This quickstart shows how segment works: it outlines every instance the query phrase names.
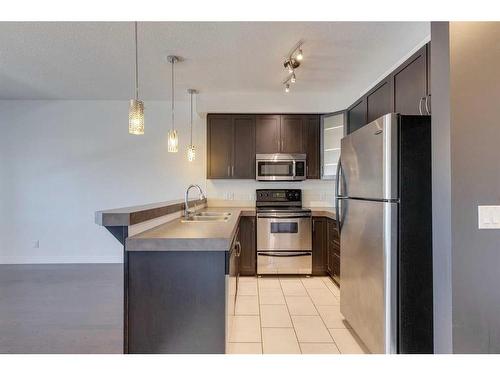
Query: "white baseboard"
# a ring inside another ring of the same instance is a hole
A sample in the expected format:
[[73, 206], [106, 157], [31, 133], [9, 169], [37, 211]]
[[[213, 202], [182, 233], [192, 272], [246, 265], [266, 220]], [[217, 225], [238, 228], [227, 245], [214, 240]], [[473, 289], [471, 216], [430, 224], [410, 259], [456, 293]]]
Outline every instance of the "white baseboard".
[[123, 263], [123, 255], [111, 256], [52, 256], [47, 256], [0, 256], [0, 264], [66, 264], [89, 263]]

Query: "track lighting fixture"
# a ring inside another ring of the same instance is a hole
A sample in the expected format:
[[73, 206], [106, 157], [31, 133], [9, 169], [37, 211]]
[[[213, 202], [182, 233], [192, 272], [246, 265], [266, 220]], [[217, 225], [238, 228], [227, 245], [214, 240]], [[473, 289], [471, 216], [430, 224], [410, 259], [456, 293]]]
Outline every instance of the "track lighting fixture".
[[283, 64], [289, 75], [283, 82], [285, 86], [285, 91], [287, 94], [290, 90], [290, 84], [296, 83], [295, 69], [300, 68], [301, 62], [304, 58], [303, 52], [301, 46], [303, 45], [303, 41], [299, 41], [291, 50], [287, 58], [286, 57]]

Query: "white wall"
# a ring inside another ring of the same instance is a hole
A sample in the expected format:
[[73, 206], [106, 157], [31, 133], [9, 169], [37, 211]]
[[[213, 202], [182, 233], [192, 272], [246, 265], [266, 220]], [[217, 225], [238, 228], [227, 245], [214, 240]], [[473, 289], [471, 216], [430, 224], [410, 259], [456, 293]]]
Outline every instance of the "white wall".
[[[166, 102], [146, 102], [146, 129], [144, 137], [128, 135], [128, 101], [0, 101], [0, 193], [0, 263], [75, 262], [120, 262], [122, 258], [122, 247], [105, 229], [94, 224], [94, 214], [96, 210], [181, 198], [188, 183], [205, 183], [205, 157], [199, 157], [193, 164], [187, 161], [185, 152], [188, 142], [189, 102], [177, 103], [177, 123], [180, 133], [180, 153], [167, 154], [166, 136], [170, 123], [170, 104]], [[204, 149], [204, 122], [196, 116], [194, 143]], [[38, 239], [41, 243], [38, 249], [34, 244]], [[200, 150], [199, 156], [204, 156], [204, 151]]]
[[[189, 139], [189, 102], [178, 102], [176, 109], [177, 127], [180, 133], [180, 151], [176, 154], [167, 153], [166, 135], [170, 125], [170, 102], [146, 102], [146, 129], [144, 137], [128, 135], [128, 101], [0, 101], [1, 122], [0, 127], [0, 263], [118, 262], [122, 260], [122, 247], [105, 229], [94, 224], [94, 212], [98, 210], [182, 198], [187, 184], [198, 183], [203, 185], [212, 204], [235, 205], [254, 206], [255, 188], [270, 187], [294, 187], [303, 189], [305, 205], [331, 206], [333, 202], [333, 181], [308, 181], [297, 183], [260, 183], [250, 180], [218, 181], [205, 179], [206, 163], [206, 124], [205, 115], [195, 117], [194, 142], [197, 147], [197, 160], [193, 163], [188, 163], [185, 152]], [[308, 101], [282, 100], [283, 93], [261, 97], [235, 96], [232, 101], [208, 97], [204, 109], [213, 112], [235, 111], [252, 112], [315, 112], [320, 101], [326, 106], [325, 99], [312, 95]]]

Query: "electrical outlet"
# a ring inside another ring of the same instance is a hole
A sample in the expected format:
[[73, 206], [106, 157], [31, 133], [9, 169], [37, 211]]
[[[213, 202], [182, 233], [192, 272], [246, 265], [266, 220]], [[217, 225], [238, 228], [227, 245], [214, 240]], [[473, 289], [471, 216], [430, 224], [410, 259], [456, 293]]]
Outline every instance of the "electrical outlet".
[[478, 229], [500, 229], [500, 206], [478, 206]]

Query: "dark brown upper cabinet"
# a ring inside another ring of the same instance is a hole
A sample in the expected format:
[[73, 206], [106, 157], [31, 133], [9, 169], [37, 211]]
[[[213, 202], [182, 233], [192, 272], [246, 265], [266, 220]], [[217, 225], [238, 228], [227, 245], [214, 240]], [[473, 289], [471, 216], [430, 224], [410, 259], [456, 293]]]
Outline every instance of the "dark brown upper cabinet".
[[299, 115], [282, 115], [281, 117], [280, 138], [281, 136], [280, 147], [280, 152], [289, 154], [296, 153], [304, 153], [303, 132], [304, 117]]
[[347, 134], [354, 131], [385, 114], [394, 112], [411, 115], [431, 115], [430, 70], [430, 51], [431, 45], [428, 43], [420, 49], [390, 74], [376, 85], [375, 88], [370, 91], [348, 108], [347, 113]]
[[251, 115], [233, 115], [232, 117], [234, 136], [234, 140], [233, 163], [234, 169], [232, 174], [232, 178], [239, 179], [255, 179], [255, 168], [256, 164], [255, 157], [255, 141], [256, 137], [255, 132], [255, 116]]
[[255, 178], [255, 116], [249, 115], [241, 115], [209, 114], [207, 118], [207, 179], [242, 179]]
[[367, 94], [367, 124], [386, 114], [392, 112], [391, 93], [391, 79], [389, 78], [383, 81], [379, 84]]
[[281, 125], [281, 115], [256, 115], [256, 153], [280, 153], [281, 143], [280, 129]]
[[425, 106], [429, 107], [427, 95], [427, 90], [428, 86], [427, 79], [427, 47], [424, 46], [397, 69], [394, 73], [394, 111], [402, 114], [411, 115], [419, 115], [428, 114]]
[[349, 107], [347, 111], [348, 124], [347, 129], [347, 133], [351, 133], [365, 125], [367, 122], [367, 100], [365, 96]]
[[304, 151], [307, 156], [307, 179], [320, 179], [320, 117], [317, 115], [306, 115], [303, 119], [303, 131]]
[[233, 123], [230, 115], [208, 115], [207, 120], [207, 178], [211, 179], [224, 178], [231, 178], [231, 172], [233, 149]]
[[320, 179], [320, 115], [258, 115], [236, 114], [208, 114], [207, 119], [207, 179], [255, 179], [255, 157], [257, 153], [305, 153], [307, 157], [307, 179]]

